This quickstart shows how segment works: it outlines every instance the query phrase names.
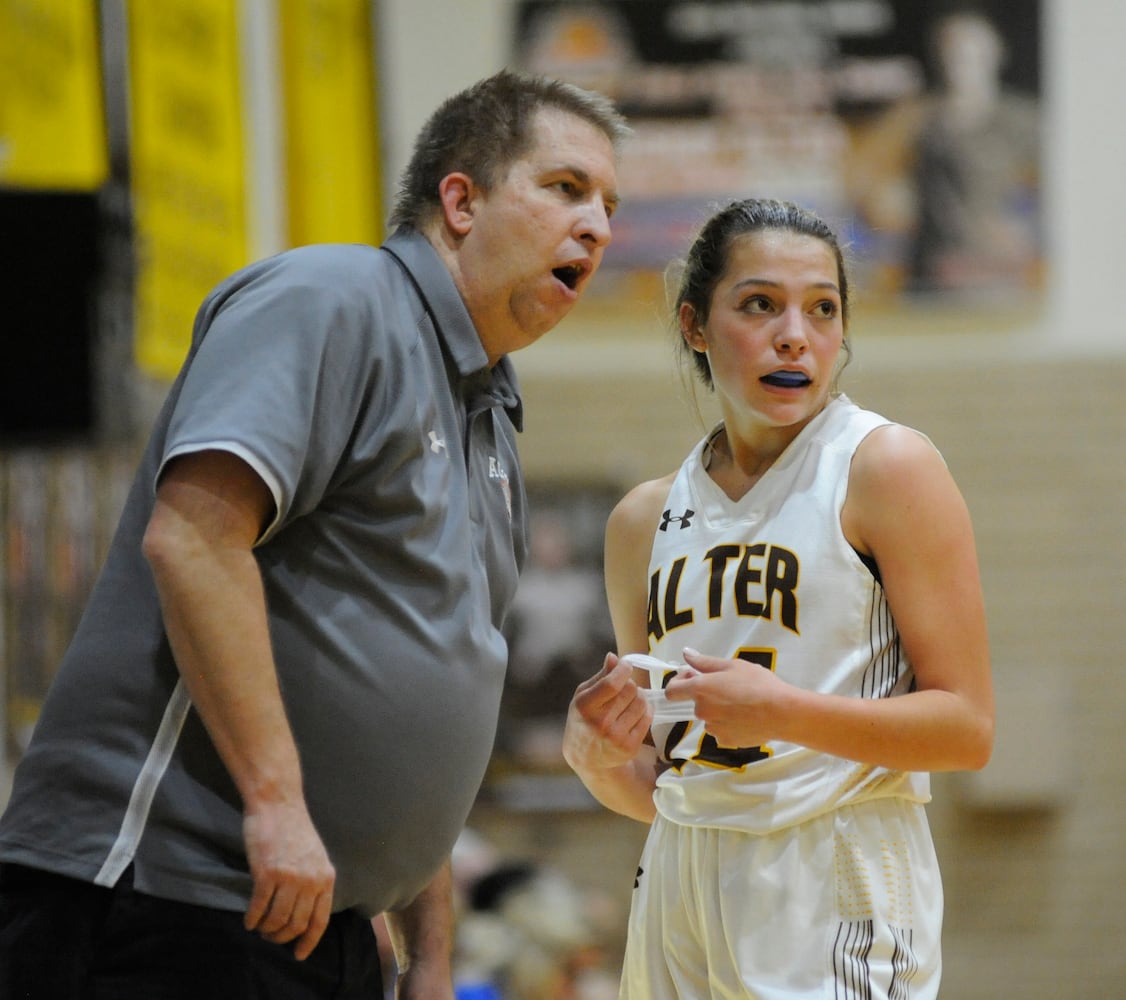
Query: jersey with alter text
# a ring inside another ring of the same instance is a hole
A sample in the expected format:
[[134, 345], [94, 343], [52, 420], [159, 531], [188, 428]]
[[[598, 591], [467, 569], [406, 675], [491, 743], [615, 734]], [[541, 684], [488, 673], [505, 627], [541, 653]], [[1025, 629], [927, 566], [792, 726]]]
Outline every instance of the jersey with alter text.
[[[911, 690], [915, 679], [874, 565], [851, 548], [840, 523], [852, 457], [863, 438], [890, 421], [839, 396], [813, 419], [748, 493], [735, 502], [709, 477], [704, 464], [710, 438], [700, 441], [679, 469], [657, 528], [650, 561], [648, 627], [651, 654], [670, 663], [682, 662], [686, 646], [714, 656], [746, 660], [748, 670], [770, 669], [792, 686], [852, 698], [893, 698]], [[728, 828], [763, 834], [786, 828], [844, 805], [892, 795], [919, 802], [929, 801], [929, 776], [858, 763], [788, 743], [736, 748], [719, 745], [698, 720], [653, 725], [658, 752], [673, 765], [659, 777], [654, 799], [659, 813], [678, 823]]]

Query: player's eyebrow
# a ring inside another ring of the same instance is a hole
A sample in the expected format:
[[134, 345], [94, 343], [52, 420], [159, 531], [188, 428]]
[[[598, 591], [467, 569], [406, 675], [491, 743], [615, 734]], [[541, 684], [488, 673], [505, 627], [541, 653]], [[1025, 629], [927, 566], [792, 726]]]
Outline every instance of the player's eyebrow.
[[[770, 288], [782, 288], [784, 283], [765, 278], [749, 277], [737, 282], [733, 287], [736, 291], [748, 286], [764, 286]], [[829, 281], [811, 283], [809, 288], [830, 290], [839, 295], [840, 289], [836, 283]]]

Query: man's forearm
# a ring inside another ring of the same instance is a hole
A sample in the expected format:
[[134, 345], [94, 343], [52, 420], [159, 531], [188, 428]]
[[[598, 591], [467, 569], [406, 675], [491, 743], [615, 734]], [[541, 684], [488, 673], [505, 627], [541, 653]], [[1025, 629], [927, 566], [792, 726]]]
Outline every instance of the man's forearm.
[[166, 632], [178, 666], [195, 707], [246, 803], [265, 798], [301, 798], [301, 775], [296, 749], [285, 715], [270, 646], [262, 583], [252, 551], [209, 539], [186, 518], [160, 508], [159, 534], [150, 527], [146, 550], [160, 597]]
[[298, 750], [286, 714], [272, 654], [263, 584], [252, 548], [273, 503], [263, 483], [242, 460], [222, 452], [202, 452], [176, 459], [161, 481], [142, 547], [159, 594], [167, 638], [191, 700], [241, 795], [244, 807], [243, 837], [253, 888], [244, 919], [246, 927], [277, 943], [293, 942], [297, 959], [307, 958], [320, 939], [331, 914], [335, 871], [305, 802]]

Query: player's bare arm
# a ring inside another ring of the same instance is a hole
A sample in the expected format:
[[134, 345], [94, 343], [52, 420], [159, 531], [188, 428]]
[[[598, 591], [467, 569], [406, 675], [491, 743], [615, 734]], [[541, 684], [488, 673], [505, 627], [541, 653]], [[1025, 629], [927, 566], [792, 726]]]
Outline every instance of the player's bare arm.
[[644, 483], [625, 496], [611, 513], [606, 528], [605, 574], [608, 599], [619, 653], [608, 655], [601, 671], [578, 688], [570, 706], [565, 734], [564, 756], [595, 797], [610, 809], [648, 823], [655, 814], [652, 797], [658, 771], [657, 752], [647, 743], [652, 712], [639, 692], [639, 684], [646, 683], [644, 672], [636, 671], [618, 660], [618, 655], [649, 650], [646, 620], [648, 556], [661, 507], [673, 479]]
[[633, 667], [609, 653], [602, 670], [579, 685], [569, 707], [565, 729], [563, 756], [594, 797], [609, 809], [642, 822], [650, 822], [655, 814], [652, 796], [656, 779], [656, 755], [652, 745], [646, 745], [652, 714], [633, 677]]
[[889, 604], [917, 677], [917, 691], [885, 700], [836, 697], [796, 689], [769, 671], [746, 671], [738, 662], [688, 652], [686, 659], [701, 675], [669, 683], [668, 698], [694, 698], [698, 715], [721, 744], [740, 747], [785, 740], [846, 758], [903, 770], [931, 771], [977, 769], [989, 761], [993, 735], [993, 701], [983, 600], [971, 524], [966, 505], [940, 455], [924, 438], [908, 428], [891, 426], [875, 430], [856, 450], [842, 522], [845, 535], [857, 551], [876, 559]]
[[916, 431], [893, 425], [875, 431], [857, 449], [841, 524], [854, 547], [876, 559], [891, 610], [917, 677], [917, 693], [888, 703], [905, 711], [902, 753], [922, 759], [915, 770], [978, 769], [986, 764], [992, 752], [994, 709], [986, 619], [975, 540], [968, 508], [947, 466], [935, 448]]
[[262, 582], [252, 549], [274, 509], [268, 488], [246, 463], [228, 452], [206, 451], [175, 459], [162, 476], [143, 548], [154, 574], [168, 636], [179, 670], [193, 703], [241, 795], [244, 806], [244, 833], [254, 889], [245, 920], [247, 927], [278, 943], [296, 941], [295, 955], [306, 958], [322, 935], [330, 915], [335, 873], [306, 809], [298, 755], [280, 695], [269, 639]]

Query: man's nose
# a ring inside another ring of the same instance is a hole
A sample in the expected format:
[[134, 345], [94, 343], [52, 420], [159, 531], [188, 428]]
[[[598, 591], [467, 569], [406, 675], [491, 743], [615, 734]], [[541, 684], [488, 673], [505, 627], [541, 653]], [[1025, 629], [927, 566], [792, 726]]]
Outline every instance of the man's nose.
[[596, 247], [605, 247], [612, 241], [612, 234], [610, 216], [606, 203], [601, 196], [597, 195], [586, 203], [580, 223], [581, 228], [580, 237], [583, 241]]

